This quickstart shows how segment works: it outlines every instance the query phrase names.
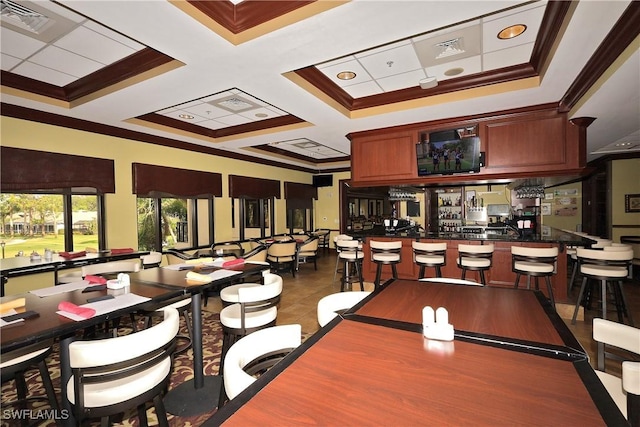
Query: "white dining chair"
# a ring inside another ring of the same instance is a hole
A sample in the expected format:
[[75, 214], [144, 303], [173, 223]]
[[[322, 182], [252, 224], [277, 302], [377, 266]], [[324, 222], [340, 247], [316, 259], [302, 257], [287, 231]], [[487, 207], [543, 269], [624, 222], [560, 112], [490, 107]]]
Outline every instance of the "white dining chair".
[[317, 305], [317, 319], [320, 326], [324, 326], [339, 314], [339, 312], [346, 310], [354, 306], [371, 294], [371, 292], [365, 291], [345, 291], [327, 295], [320, 299]]

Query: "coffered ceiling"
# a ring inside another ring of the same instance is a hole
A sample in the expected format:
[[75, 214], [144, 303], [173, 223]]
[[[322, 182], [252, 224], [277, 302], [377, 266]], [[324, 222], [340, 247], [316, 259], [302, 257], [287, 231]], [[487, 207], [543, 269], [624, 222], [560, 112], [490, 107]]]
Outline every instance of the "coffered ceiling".
[[[595, 117], [588, 129], [588, 161], [610, 152], [640, 150], [640, 3], [619, 1], [546, 2], [498, 1], [225, 1], [148, 0], [144, 1], [2, 1], [2, 115], [56, 124], [191, 150], [315, 172], [348, 170], [351, 132], [553, 103], [572, 117]], [[519, 37], [500, 39], [499, 31], [517, 24], [525, 31]]]

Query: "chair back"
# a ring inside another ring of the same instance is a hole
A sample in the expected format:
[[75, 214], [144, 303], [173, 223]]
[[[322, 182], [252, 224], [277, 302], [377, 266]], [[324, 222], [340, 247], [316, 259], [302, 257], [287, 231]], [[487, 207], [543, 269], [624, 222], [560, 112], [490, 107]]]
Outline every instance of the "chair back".
[[142, 267], [144, 268], [148, 268], [159, 267], [162, 261], [163, 254], [160, 252], [153, 252], [153, 251], [146, 255], [141, 256]]
[[[151, 399], [147, 395], [151, 389], [160, 392], [167, 387], [172, 367], [172, 354], [175, 348], [175, 340], [179, 326], [179, 313], [175, 308], [168, 307], [164, 309], [164, 320], [153, 327], [131, 334], [108, 339], [85, 341], [74, 341], [69, 346], [69, 357], [72, 375], [66, 387], [77, 418], [81, 419], [90, 414], [92, 408], [105, 410], [116, 405], [125, 404], [135, 407], [144, 402], [129, 402], [137, 398]], [[101, 412], [96, 416], [104, 416]]]
[[272, 259], [278, 262], [294, 261], [297, 247], [297, 242], [293, 240], [291, 241], [276, 241], [268, 246], [268, 258]]
[[320, 299], [317, 306], [317, 319], [321, 327], [324, 326], [337, 316], [339, 312], [349, 309], [356, 305], [370, 294], [372, 292], [362, 291], [346, 291], [328, 295]]
[[247, 262], [266, 262], [267, 256], [267, 247], [264, 245], [259, 245], [254, 248], [248, 252], [241, 257]]
[[630, 265], [631, 261], [633, 258], [633, 251], [631, 250], [622, 251], [610, 250], [602, 250], [594, 249], [576, 248], [576, 255], [581, 263], [590, 263], [604, 265], [619, 265], [621, 266]]
[[86, 277], [88, 275], [111, 274], [116, 273], [123, 273], [136, 272], [140, 271], [141, 263], [140, 259], [130, 260], [116, 261], [94, 264], [83, 266], [81, 269], [81, 273], [82, 277]]
[[319, 242], [319, 238], [316, 236], [310, 236], [298, 249], [298, 256], [313, 256], [317, 253]]
[[615, 322], [599, 318], [593, 318], [593, 339], [598, 342], [597, 365], [598, 370], [605, 371], [605, 358], [611, 354], [606, 351], [606, 345], [610, 345], [640, 355], [640, 329], [620, 323]]
[[402, 241], [376, 241], [372, 240], [369, 242], [372, 261], [380, 263], [396, 263], [400, 261], [402, 245]]
[[224, 389], [229, 399], [233, 399], [257, 379], [252, 375], [263, 373], [285, 357], [290, 352], [301, 344], [301, 325], [296, 324], [269, 327], [256, 331], [240, 339], [231, 346], [225, 356], [223, 372]]
[[338, 242], [345, 240], [353, 240], [353, 237], [348, 235], [342, 234], [341, 234], [334, 237], [334, 243], [336, 250], [339, 250], [339, 244]]

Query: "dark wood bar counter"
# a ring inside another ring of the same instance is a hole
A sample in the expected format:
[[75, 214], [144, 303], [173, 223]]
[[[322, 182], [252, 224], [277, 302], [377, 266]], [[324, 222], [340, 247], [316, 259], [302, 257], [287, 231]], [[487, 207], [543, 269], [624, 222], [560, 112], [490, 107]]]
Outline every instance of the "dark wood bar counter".
[[[514, 231], [507, 234], [482, 234], [446, 232], [435, 233], [415, 232], [405, 232], [390, 234], [374, 230], [364, 233], [350, 233], [350, 235], [362, 241], [365, 255], [363, 263], [363, 273], [365, 281], [374, 281], [377, 265], [371, 261], [369, 244], [370, 240], [385, 241], [395, 241], [399, 240], [403, 242], [401, 254], [402, 262], [397, 265], [399, 279], [418, 279], [419, 267], [413, 261], [412, 241], [429, 242], [447, 242], [446, 264], [442, 269], [442, 277], [461, 278], [461, 269], [457, 267], [458, 244], [495, 244], [491, 269], [485, 275], [489, 286], [513, 287], [517, 275], [512, 272], [511, 246], [522, 246], [543, 248], [558, 247], [558, 256], [555, 275], [551, 279], [556, 301], [561, 303], [567, 301], [567, 262], [566, 247], [575, 245], [589, 247], [595, 241], [572, 233], [550, 228], [550, 232], [545, 234], [533, 233], [522, 236]], [[391, 268], [383, 265], [381, 280], [391, 279]], [[478, 272], [469, 271], [465, 278], [480, 281]], [[425, 277], [434, 277], [433, 269], [427, 269]], [[520, 287], [526, 287], [526, 278], [521, 278]], [[541, 290], [546, 293], [546, 287], [541, 279], [540, 284]], [[531, 286], [535, 286], [532, 279]]]

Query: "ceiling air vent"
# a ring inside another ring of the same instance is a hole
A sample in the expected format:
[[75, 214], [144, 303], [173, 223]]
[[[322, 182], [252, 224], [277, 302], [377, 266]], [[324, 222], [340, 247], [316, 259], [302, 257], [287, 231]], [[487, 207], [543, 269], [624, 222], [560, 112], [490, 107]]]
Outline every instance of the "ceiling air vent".
[[47, 16], [16, 3], [10, 0], [0, 0], [0, 14], [2, 21], [11, 24], [28, 31], [39, 34], [47, 28], [52, 21]]

